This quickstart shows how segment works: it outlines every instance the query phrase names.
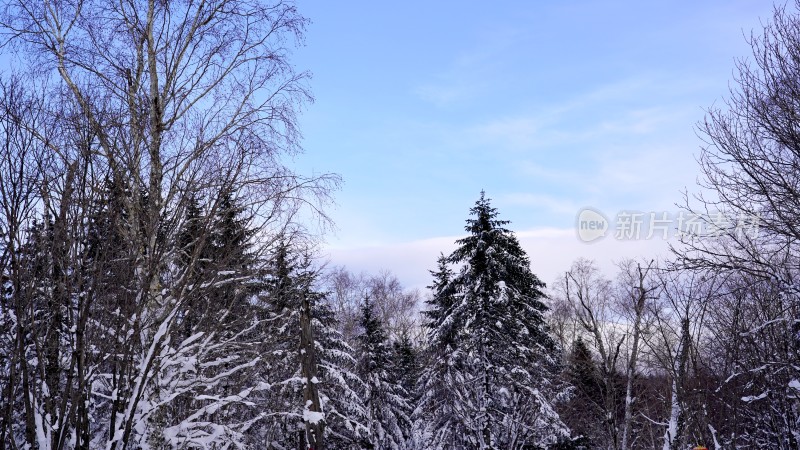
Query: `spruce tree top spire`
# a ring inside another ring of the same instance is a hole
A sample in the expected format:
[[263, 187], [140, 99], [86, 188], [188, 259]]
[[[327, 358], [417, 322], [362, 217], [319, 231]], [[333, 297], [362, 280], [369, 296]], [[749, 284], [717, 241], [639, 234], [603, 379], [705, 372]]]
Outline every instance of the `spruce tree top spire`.
[[530, 270], [530, 260], [512, 232], [504, 227], [511, 221], [497, 219], [499, 214], [482, 191], [479, 199], [470, 210], [470, 215], [476, 217], [468, 219], [465, 229], [470, 235], [457, 241], [458, 247], [447, 259], [448, 263], [462, 265], [461, 273], [452, 280], [458, 284], [473, 284], [473, 288], [479, 288], [482, 296], [499, 300], [499, 296], [505, 298], [509, 305], [516, 303], [526, 296], [523, 305], [531, 308], [538, 313], [534, 319], [537, 325], [544, 325], [540, 313], [546, 311], [546, 306], [539, 300], [544, 297], [542, 290], [546, 285]]
[[496, 209], [490, 205], [491, 199], [485, 197], [485, 191], [481, 190], [480, 197], [470, 210], [470, 214], [477, 217], [474, 219], [467, 219], [465, 229], [467, 232], [474, 233], [482, 231], [490, 231], [495, 229], [505, 232], [509, 231], [501, 227], [510, 223], [508, 220], [497, 220], [498, 213]]

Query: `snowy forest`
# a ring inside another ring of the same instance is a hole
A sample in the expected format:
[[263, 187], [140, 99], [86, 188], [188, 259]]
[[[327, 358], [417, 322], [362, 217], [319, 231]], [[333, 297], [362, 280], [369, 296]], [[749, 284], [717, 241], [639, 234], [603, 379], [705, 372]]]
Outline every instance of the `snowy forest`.
[[426, 291], [405, 288], [391, 272], [358, 273], [322, 261], [318, 253], [323, 233], [332, 225], [326, 212], [341, 181], [337, 174], [300, 175], [290, 164], [302, 141], [297, 117], [312, 98], [309, 74], [295, 69], [290, 59], [309, 22], [294, 3], [253, 0], [3, 1], [0, 10], [1, 47], [22, 61], [0, 79], [0, 450], [131, 449], [494, 449], [634, 449], [747, 448], [800, 449], [800, 145], [800, 13], [789, 7], [776, 7], [774, 16], [750, 37], [753, 57], [739, 62], [725, 103], [709, 109], [699, 125], [701, 180], [678, 202], [697, 217], [759, 215], [758, 234], [744, 233], [732, 224], [705, 234], [685, 234], [667, 258], [619, 260], [617, 274], [604, 274], [592, 260], [578, 258], [558, 282], [547, 285], [529, 268], [549, 255], [525, 253], [505, 217], [491, 204], [491, 187], [464, 208], [465, 225], [454, 251], [430, 262], [430, 285]]

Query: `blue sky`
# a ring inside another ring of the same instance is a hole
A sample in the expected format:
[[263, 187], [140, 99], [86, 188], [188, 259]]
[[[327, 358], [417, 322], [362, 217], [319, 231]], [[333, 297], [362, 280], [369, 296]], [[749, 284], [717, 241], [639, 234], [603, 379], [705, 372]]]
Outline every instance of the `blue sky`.
[[771, 17], [771, 3], [764, 1], [649, 2], [633, 1], [494, 2], [332, 2], [315, 0], [297, 3], [302, 13], [311, 19], [305, 46], [294, 56], [297, 67], [314, 73], [311, 85], [316, 100], [301, 116], [305, 153], [295, 161], [300, 171], [337, 172], [346, 181], [331, 212], [339, 230], [328, 236], [326, 250], [333, 263], [347, 265], [357, 270], [393, 269], [409, 286], [424, 286], [439, 251], [449, 251], [453, 239], [462, 232], [467, 213], [483, 188], [526, 245], [535, 271], [547, 282], [578, 256], [594, 257], [607, 262], [619, 257], [660, 251], [663, 243], [625, 243], [581, 244], [573, 235], [577, 210], [587, 205], [612, 214], [620, 210], [673, 211], [684, 187], [694, 192], [698, 170], [694, 160], [701, 143], [694, 128], [708, 106], [722, 105], [737, 57], [747, 57], [750, 49], [744, 37]]

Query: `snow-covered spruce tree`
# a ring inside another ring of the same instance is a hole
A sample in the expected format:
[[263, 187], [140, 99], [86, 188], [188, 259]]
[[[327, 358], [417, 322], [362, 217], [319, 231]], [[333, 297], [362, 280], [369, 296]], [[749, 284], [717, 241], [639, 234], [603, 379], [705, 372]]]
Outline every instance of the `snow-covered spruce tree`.
[[421, 368], [418, 354], [419, 350], [414, 345], [408, 333], [403, 333], [399, 337], [393, 344], [393, 354], [392, 358], [393, 362], [393, 379], [408, 393], [409, 403], [413, 405], [417, 403], [416, 387], [418, 383]]
[[423, 364], [422, 357], [422, 352], [419, 344], [414, 342], [408, 333], [403, 332], [393, 344], [392, 367], [393, 371], [392, 376], [392, 380], [403, 388], [407, 394], [408, 403], [412, 406], [412, 410], [408, 412], [411, 419], [409, 434], [409, 438], [406, 442], [406, 448], [410, 450], [416, 450], [421, 447], [420, 443], [421, 433], [418, 433], [418, 428], [414, 420], [414, 413], [413, 409], [419, 404], [420, 394], [419, 384], [420, 376]]
[[368, 433], [366, 421], [366, 411], [360, 394], [364, 389], [363, 382], [357, 374], [353, 348], [348, 345], [339, 331], [335, 316], [324, 293], [313, 290], [309, 283], [307, 292], [312, 312], [312, 326], [315, 346], [317, 350], [317, 361], [321, 405], [326, 423], [325, 440], [327, 449], [362, 449], [361, 445]]
[[361, 322], [362, 333], [358, 338], [360, 351], [358, 369], [359, 374], [364, 382], [365, 390], [364, 400], [369, 433], [365, 447], [377, 449], [398, 450], [406, 448], [411, 426], [410, 416], [411, 410], [406, 390], [394, 380], [392, 354], [384, 326], [375, 314], [374, 306], [368, 295], [364, 301], [361, 312]]
[[[259, 419], [251, 401], [239, 402], [246, 397], [256, 397], [264, 387], [253, 377], [261, 357], [260, 304], [254, 301], [263, 290], [261, 263], [254, 254], [253, 232], [249, 225], [248, 213], [228, 188], [217, 192], [207, 192], [202, 206], [196, 195], [186, 195], [172, 270], [164, 275], [165, 285], [176, 274], [185, 279], [182, 308], [177, 311], [152, 396], [165, 405], [149, 414], [147, 424], [150, 446], [174, 445], [178, 442], [210, 443], [215, 440], [241, 444], [246, 441], [248, 432]], [[194, 367], [185, 360], [200, 361]]]
[[[65, 331], [65, 311], [67, 304], [57, 292], [58, 278], [56, 274], [59, 263], [54, 254], [54, 221], [47, 215], [40, 221], [34, 220], [28, 231], [28, 237], [16, 256], [19, 266], [8, 275], [11, 283], [7, 292], [16, 328], [16, 344], [25, 358], [9, 358], [11, 374], [24, 379], [24, 385], [8, 391], [4, 404], [13, 405], [12, 422], [21, 423], [23, 407], [42, 416], [49, 414], [54, 423], [61, 419], [60, 409], [56, 406], [60, 403], [60, 394], [63, 390], [63, 368], [60, 364], [60, 354], [65, 350], [61, 338]], [[31, 434], [49, 425], [46, 420], [43, 426], [26, 424], [25, 433]], [[22, 435], [22, 427], [17, 427], [17, 434]], [[46, 437], [49, 445], [52, 439], [48, 433]]]
[[[270, 265], [264, 302], [267, 319], [264, 325], [265, 353], [260, 376], [272, 386], [259, 402], [268, 418], [257, 439], [261, 442], [266, 442], [268, 449], [305, 448], [312, 444], [320, 448], [323, 444], [325, 421], [308, 421], [311, 417], [322, 413], [317, 382], [312, 384], [304, 372], [317, 370], [316, 346], [306, 341], [313, 340], [313, 328], [304, 329], [303, 325], [310, 320], [305, 309], [307, 302], [303, 295], [307, 293], [305, 285], [310, 282], [308, 273], [301, 272], [296, 252], [287, 241], [281, 240], [270, 256]], [[310, 338], [303, 333], [311, 332]]]
[[[551, 406], [558, 391], [556, 375], [559, 350], [542, 316], [548, 307], [542, 302], [544, 284], [531, 272], [529, 260], [513, 233], [504, 227], [509, 222], [497, 219], [497, 213], [483, 193], [470, 212], [473, 218], [467, 220], [467, 237], [456, 241], [459, 246], [448, 258], [440, 258], [438, 271], [434, 272], [433, 296], [429, 303], [427, 331], [430, 361], [421, 379], [423, 394], [416, 416], [424, 431], [425, 448], [519, 449], [534, 446], [545, 447], [569, 432]], [[456, 274], [450, 269], [450, 265], [460, 268]]]
[[598, 366], [587, 343], [579, 336], [573, 343], [567, 358], [564, 374], [567, 381], [573, 388], [573, 392], [568, 401], [564, 403], [559, 411], [575, 437], [579, 439], [576, 443], [598, 446], [605, 436], [603, 405], [604, 387]]
[[257, 437], [260, 443], [266, 442], [268, 449], [323, 448], [340, 449], [361, 448], [360, 443], [368, 434], [362, 396], [363, 384], [355, 371], [356, 362], [352, 349], [343, 340], [325, 294], [316, 289], [318, 273], [312, 266], [310, 257], [288, 242], [280, 242], [272, 255], [265, 299], [266, 316], [264, 334], [266, 351], [261, 376], [271, 387], [259, 402], [266, 418], [264, 427]]

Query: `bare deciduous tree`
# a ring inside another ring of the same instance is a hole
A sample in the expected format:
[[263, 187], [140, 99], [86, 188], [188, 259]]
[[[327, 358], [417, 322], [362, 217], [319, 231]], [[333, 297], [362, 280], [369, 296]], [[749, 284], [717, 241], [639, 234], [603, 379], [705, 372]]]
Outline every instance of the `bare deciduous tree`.
[[[792, 351], [777, 351], [769, 364], [754, 367], [748, 362], [761, 357], [746, 352], [763, 352], [768, 342], [782, 341], [781, 348], [795, 348], [797, 339], [785, 325], [797, 323], [800, 294], [798, 279], [800, 259], [800, 106], [800, 17], [797, 11], [800, 1], [792, 5], [776, 5], [771, 21], [765, 23], [762, 31], [751, 33], [749, 40], [753, 57], [737, 61], [734, 80], [724, 106], [708, 110], [705, 121], [699, 124], [699, 131], [705, 142], [699, 160], [702, 171], [701, 184], [707, 191], [685, 201], [686, 212], [704, 218], [710, 229], [704, 236], [688, 236], [682, 246], [674, 248], [679, 269], [693, 270], [726, 280], [718, 302], [722, 309], [714, 311], [715, 318], [727, 324], [719, 332], [736, 342], [742, 341], [732, 330], [749, 335], [753, 329], [765, 342], [735, 351], [737, 357], [722, 358], [723, 366], [730, 364], [749, 367], [754, 373], [769, 372], [753, 384], [762, 386], [762, 393], [785, 392], [787, 380], [800, 380], [800, 373], [795, 365], [786, 363]], [[725, 435], [714, 433], [714, 438], [734, 446], [756, 441], [786, 448], [797, 447], [798, 418], [783, 414], [779, 431], [764, 434], [716, 425], [718, 430], [726, 429]], [[718, 389], [722, 392], [735, 389], [743, 369], [727, 366], [719, 372]], [[770, 414], [754, 414], [760, 430], [775, 429]], [[720, 404], [758, 410], [758, 401], [751, 399], [746, 406], [738, 400], [726, 399]], [[774, 401], [775, 408], [787, 410], [784, 396]], [[745, 325], [741, 322], [745, 317], [756, 322]], [[728, 345], [715, 348], [732, 349]]]
[[[325, 221], [322, 207], [338, 181], [336, 176], [300, 177], [282, 164], [281, 156], [299, 151], [296, 113], [310, 97], [305, 86], [306, 73], [296, 73], [288, 60], [291, 48], [301, 38], [306, 21], [290, 3], [231, 1], [173, 3], [147, 0], [112, 3], [97, 1], [42, 3], [9, 1], [0, 12], [0, 25], [12, 46], [27, 57], [26, 88], [49, 101], [18, 106], [8, 97], [1, 117], [7, 133], [1, 169], [2, 176], [3, 282], [12, 284], [13, 312], [16, 330], [3, 350], [12, 352], [9, 381], [3, 381], [2, 446], [56, 449], [91, 445], [114, 449], [182, 443], [205, 446], [243, 444], [243, 432], [266, 418], [247, 400], [269, 384], [251, 384], [246, 374], [257, 366], [258, 316], [246, 294], [259, 269], [236, 262], [232, 248], [217, 244], [218, 218], [234, 213], [230, 198], [244, 211], [252, 265], [264, 264], [261, 257], [277, 237], [297, 230], [296, 214], [306, 206]], [[47, 278], [29, 279], [35, 273], [16, 262], [27, 239], [26, 230], [37, 216], [45, 222], [30, 264], [46, 264]], [[190, 224], [185, 215], [191, 199], [204, 199], [203, 215]], [[190, 309], [215, 301], [204, 320], [188, 321]], [[191, 240], [180, 245], [180, 237], [189, 225], [196, 227]], [[217, 248], [211, 265], [205, 248]], [[12, 422], [26, 424], [20, 434]]]
[[331, 293], [328, 299], [338, 318], [340, 330], [348, 342], [355, 346], [355, 336], [360, 335], [359, 325], [360, 309], [366, 295], [373, 302], [376, 314], [385, 327], [390, 339], [395, 340], [404, 335], [416, 341], [420, 336], [419, 312], [420, 296], [419, 290], [406, 290], [395, 275], [384, 269], [375, 274], [361, 273], [357, 275], [341, 265], [330, 269], [327, 281], [327, 286]]
[[634, 423], [637, 394], [635, 389], [643, 335], [648, 332], [648, 307], [654, 297], [659, 286], [653, 279], [654, 261], [645, 266], [632, 260], [626, 260], [619, 263], [619, 270], [616, 282], [607, 279], [591, 260], [578, 259], [555, 288], [552, 296], [556, 304], [556, 318], [551, 316], [566, 332], [563, 345], [572, 347], [574, 338], [583, 337], [591, 343], [599, 358], [598, 387], [592, 394], [597, 422], [602, 424], [602, 437], [594, 436], [595, 444], [617, 449], [628, 448]]

